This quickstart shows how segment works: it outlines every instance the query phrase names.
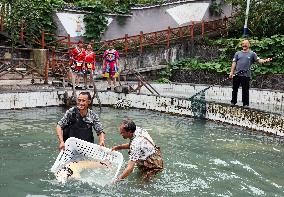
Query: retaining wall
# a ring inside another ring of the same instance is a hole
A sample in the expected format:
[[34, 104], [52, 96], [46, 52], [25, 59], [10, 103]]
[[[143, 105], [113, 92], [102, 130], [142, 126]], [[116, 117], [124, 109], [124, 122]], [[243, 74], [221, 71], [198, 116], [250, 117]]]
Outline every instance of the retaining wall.
[[185, 58], [199, 58], [205, 60], [210, 60], [218, 58], [219, 54], [219, 50], [216, 46], [212, 46], [204, 45], [201, 41], [197, 41], [186, 39], [175, 43], [171, 43], [169, 48], [165, 45], [161, 45], [153, 47], [148, 47], [144, 48], [142, 53], [138, 52], [130, 52], [125, 55], [127, 56], [120, 57], [120, 64], [129, 69], [138, 69], [150, 67], [156, 67], [160, 65], [166, 65], [177, 60]]
[[[204, 118], [215, 121], [219, 121], [240, 126], [273, 134], [284, 136], [284, 116], [277, 113], [266, 112], [259, 110], [245, 108], [236, 106], [232, 107], [228, 104], [212, 102], [207, 102], [204, 106], [205, 113]], [[120, 94], [112, 92], [99, 92], [99, 96], [103, 105], [120, 107], [125, 108], [129, 107], [132, 108], [145, 109], [169, 113], [190, 116], [195, 116], [191, 101], [185, 99], [180, 97], [158, 96], [148, 95], [144, 94], [140, 95], [132, 94]], [[23, 92], [11, 93], [0, 93], [0, 109], [18, 109], [34, 107], [57, 106], [63, 104], [64, 95], [64, 90], [57, 91]], [[69, 92], [70, 96], [73, 93]], [[97, 104], [96, 99], [94, 104]]]
[[[274, 112], [284, 113], [284, 91], [264, 89], [250, 88], [250, 107], [256, 108], [267, 111]], [[185, 98], [189, 98], [198, 92], [208, 87], [208, 85], [188, 84], [181, 83], [181, 84], [177, 83], [167, 84], [160, 84], [151, 84], [161, 95], [165, 96], [169, 96]], [[223, 103], [228, 103], [229, 105], [232, 95], [232, 86], [218, 86], [216, 85], [205, 91], [205, 97], [206, 101], [213, 101]], [[242, 88], [240, 88], [238, 92], [238, 105], [242, 105]], [[150, 93], [144, 86], [141, 90], [141, 93], [148, 94]]]

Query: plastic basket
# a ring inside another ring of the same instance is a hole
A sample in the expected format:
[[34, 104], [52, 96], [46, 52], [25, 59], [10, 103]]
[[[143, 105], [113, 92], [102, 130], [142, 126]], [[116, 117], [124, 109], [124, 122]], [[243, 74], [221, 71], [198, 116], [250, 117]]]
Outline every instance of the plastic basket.
[[81, 160], [94, 160], [99, 162], [107, 160], [116, 168], [114, 176], [112, 179], [113, 180], [116, 178], [123, 163], [123, 156], [120, 152], [116, 151], [111, 151], [111, 149], [104, 147], [72, 137], [71, 137], [66, 140], [65, 145], [65, 150], [60, 152], [55, 162], [51, 168], [51, 172], [55, 173], [68, 163]]

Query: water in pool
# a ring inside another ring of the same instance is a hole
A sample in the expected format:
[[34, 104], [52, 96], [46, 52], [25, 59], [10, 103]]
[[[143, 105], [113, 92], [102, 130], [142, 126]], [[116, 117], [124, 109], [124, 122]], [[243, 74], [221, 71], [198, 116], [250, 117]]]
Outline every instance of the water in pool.
[[[7, 197], [38, 196], [36, 197], [51, 196], [67, 197], [72, 196], [207, 196], [284, 196], [284, 161], [284, 147], [276, 144], [268, 144], [247, 135], [242, 128], [211, 122], [182, 117], [168, 115], [150, 111], [130, 110], [119, 110], [105, 107], [100, 115], [106, 133], [107, 147], [128, 142], [119, 135], [118, 125], [123, 118], [127, 116], [135, 120], [138, 125], [148, 130], [155, 141], [162, 149], [165, 165], [164, 171], [148, 182], [143, 182], [139, 177], [137, 168], [126, 181], [122, 181], [115, 185], [104, 187], [76, 181], [63, 185], [57, 183], [53, 174], [49, 171], [59, 153], [57, 149], [57, 139], [55, 129], [56, 123], [67, 109], [56, 107], [43, 108], [19, 110], [1, 111], [0, 118], [0, 196]], [[123, 152], [125, 160], [124, 168], [128, 159], [126, 151]]]

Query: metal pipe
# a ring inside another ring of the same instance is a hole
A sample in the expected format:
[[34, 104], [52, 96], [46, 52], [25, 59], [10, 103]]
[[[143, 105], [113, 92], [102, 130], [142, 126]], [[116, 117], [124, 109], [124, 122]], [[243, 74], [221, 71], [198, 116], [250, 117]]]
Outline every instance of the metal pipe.
[[243, 32], [243, 36], [246, 37], [248, 36], [248, 26], [247, 25], [248, 21], [249, 9], [250, 4], [250, 0], [247, 0], [247, 4], [245, 16], [245, 20]]

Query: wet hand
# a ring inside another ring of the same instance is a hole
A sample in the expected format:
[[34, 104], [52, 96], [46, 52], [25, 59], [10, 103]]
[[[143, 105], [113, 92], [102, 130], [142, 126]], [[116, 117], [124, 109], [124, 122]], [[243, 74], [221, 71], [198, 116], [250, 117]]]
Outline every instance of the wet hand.
[[119, 178], [115, 178], [111, 183], [113, 185], [120, 181], [120, 179]]
[[59, 145], [59, 151], [64, 150], [65, 150], [65, 143], [63, 142], [62, 141]]
[[111, 151], [117, 151], [118, 149], [118, 147], [117, 146], [113, 146], [111, 149]]
[[103, 140], [101, 141], [100, 141], [99, 145], [102, 146], [106, 147], [105, 146], [105, 141]]

